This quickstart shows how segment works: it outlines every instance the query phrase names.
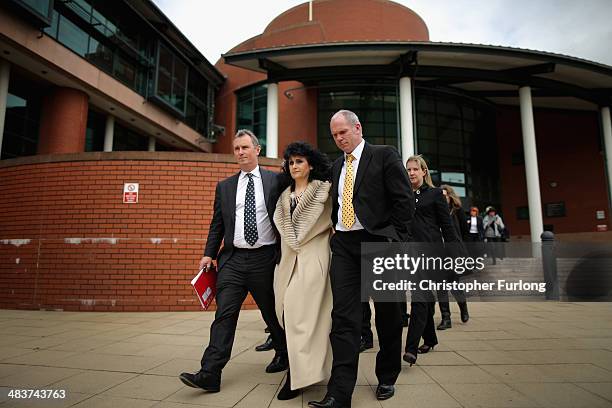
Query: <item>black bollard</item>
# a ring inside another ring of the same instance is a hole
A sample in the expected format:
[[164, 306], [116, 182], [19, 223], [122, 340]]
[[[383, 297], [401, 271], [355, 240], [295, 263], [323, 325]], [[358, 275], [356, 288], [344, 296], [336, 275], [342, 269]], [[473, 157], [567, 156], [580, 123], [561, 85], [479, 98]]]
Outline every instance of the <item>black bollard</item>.
[[541, 234], [542, 246], [542, 256], [544, 280], [546, 284], [545, 296], [547, 300], [559, 300], [559, 286], [557, 272], [557, 261], [554, 249], [554, 233], [551, 231], [545, 231]]

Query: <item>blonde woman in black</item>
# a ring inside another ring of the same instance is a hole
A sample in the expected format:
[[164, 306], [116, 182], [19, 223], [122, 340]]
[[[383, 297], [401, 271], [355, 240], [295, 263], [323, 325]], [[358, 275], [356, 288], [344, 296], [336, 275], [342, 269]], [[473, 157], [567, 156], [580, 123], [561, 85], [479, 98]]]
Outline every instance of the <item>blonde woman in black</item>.
[[[467, 222], [466, 217], [463, 211], [462, 204], [460, 199], [451, 186], [444, 184], [440, 186], [443, 192], [448, 205], [450, 216], [457, 235], [462, 241], [468, 234]], [[437, 327], [438, 330], [444, 330], [452, 327], [448, 290], [438, 290], [437, 293], [438, 302], [441, 314], [441, 322]], [[462, 290], [450, 290], [460, 309], [461, 320], [464, 324], [469, 320], [469, 316], [466, 297]], [[456, 277], [453, 271], [447, 280], [454, 280]]]
[[[434, 187], [429, 172], [427, 164], [421, 155], [417, 155], [409, 158], [406, 162], [406, 167], [415, 199], [415, 212], [412, 225], [412, 234], [414, 242], [432, 243], [455, 242], [459, 241], [451, 220], [448, 205], [441, 189]], [[411, 365], [416, 362], [418, 353], [428, 353], [437, 343], [437, 337], [433, 317], [434, 313], [435, 299], [432, 291], [421, 291], [412, 293], [411, 310], [405, 352], [403, 359]], [[422, 336], [424, 344], [418, 347]]]

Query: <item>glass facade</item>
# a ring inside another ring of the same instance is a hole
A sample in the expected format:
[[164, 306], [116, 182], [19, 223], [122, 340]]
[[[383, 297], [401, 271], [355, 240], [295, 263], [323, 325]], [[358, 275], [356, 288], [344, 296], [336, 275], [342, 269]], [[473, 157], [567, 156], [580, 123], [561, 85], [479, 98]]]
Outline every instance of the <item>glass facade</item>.
[[329, 123], [332, 115], [340, 109], [347, 109], [356, 113], [362, 123], [364, 139], [372, 144], [394, 146], [400, 149], [398, 122], [398, 94], [396, 81], [374, 82], [367, 84], [359, 84], [323, 83], [319, 85], [317, 124], [318, 148], [327, 154], [333, 159], [339, 156], [340, 152], [330, 134]]
[[115, 122], [114, 130], [113, 151], [148, 151], [148, 142], [149, 138], [122, 124], [117, 122]]
[[51, 25], [43, 31], [50, 36], [138, 93], [165, 108], [207, 138], [212, 125], [214, 89], [207, 79], [191, 66], [136, 14], [122, 2], [112, 2], [100, 0], [55, 0], [51, 16]]
[[155, 94], [170, 106], [181, 113], [185, 111], [185, 107], [188, 67], [163, 44], [159, 43], [157, 71]]
[[86, 152], [99, 151], [104, 151], [104, 143], [106, 119], [106, 115], [98, 112], [92, 109], [91, 104], [88, 110], [88, 114], [86, 131], [85, 150]]
[[56, 0], [52, 16], [51, 26], [45, 29], [45, 33], [54, 38], [65, 46], [114, 77], [135, 91], [146, 97], [148, 71], [154, 66], [156, 40], [151, 32], [136, 16], [132, 15], [126, 10], [117, 11], [109, 2], [80, 0]]
[[417, 144], [416, 151], [425, 157], [435, 185], [446, 184], [451, 185], [462, 199], [465, 208], [475, 205], [483, 208], [487, 205], [499, 206], [499, 200], [497, 150], [495, 139], [495, 119], [494, 108], [477, 101], [461, 96], [416, 88], [416, 124]]
[[261, 155], [265, 157], [266, 151], [266, 126], [267, 104], [267, 84], [259, 84], [237, 91], [237, 118], [236, 129], [249, 129], [256, 135], [260, 142], [262, 148]]
[[17, 7], [21, 14], [27, 16], [29, 20], [34, 22], [37, 26], [45, 27], [49, 25], [51, 12], [54, 0], [5, 0], [3, 1], [8, 2]]
[[1, 155], [0, 159], [8, 159], [23, 156], [35, 155], [37, 151], [41, 110], [41, 98], [38, 87], [13, 75], [10, 82], [7, 100], [7, 106], [5, 120]]

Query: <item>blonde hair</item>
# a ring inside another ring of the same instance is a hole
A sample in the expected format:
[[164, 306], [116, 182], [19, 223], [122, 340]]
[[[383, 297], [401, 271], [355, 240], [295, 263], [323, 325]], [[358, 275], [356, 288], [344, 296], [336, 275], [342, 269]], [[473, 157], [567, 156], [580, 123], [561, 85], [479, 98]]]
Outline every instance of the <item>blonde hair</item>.
[[425, 172], [424, 178], [424, 182], [430, 187], [434, 187], [434, 185], [426, 162], [422, 155], [413, 155], [406, 160], [406, 169], [408, 166], [408, 162], [413, 161], [417, 163], [421, 169], [421, 170]]
[[452, 208], [451, 212], [453, 213], [457, 210], [461, 209], [462, 208], [462, 204], [460, 199], [452, 187], [448, 185], [444, 184], [439, 187], [446, 191], [448, 196], [450, 199], [450, 201]]

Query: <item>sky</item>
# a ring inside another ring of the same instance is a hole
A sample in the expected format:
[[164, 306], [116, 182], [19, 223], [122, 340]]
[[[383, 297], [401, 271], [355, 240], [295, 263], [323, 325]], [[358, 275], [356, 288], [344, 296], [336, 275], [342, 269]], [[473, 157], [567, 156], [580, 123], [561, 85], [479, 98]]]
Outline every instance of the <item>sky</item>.
[[[410, 8], [422, 17], [428, 27], [431, 41], [474, 43], [516, 47], [564, 54], [612, 66], [612, 0], [398, 0], [397, 2]], [[221, 55], [245, 40], [261, 33], [273, 18], [290, 8], [305, 2], [300, 0], [225, 0], [212, 2], [208, 0], [153, 0], [169, 18], [213, 65]]]

